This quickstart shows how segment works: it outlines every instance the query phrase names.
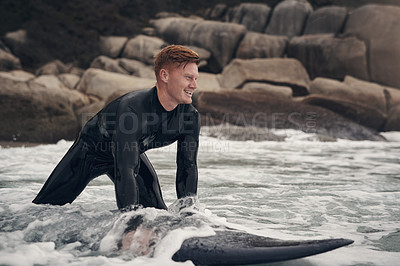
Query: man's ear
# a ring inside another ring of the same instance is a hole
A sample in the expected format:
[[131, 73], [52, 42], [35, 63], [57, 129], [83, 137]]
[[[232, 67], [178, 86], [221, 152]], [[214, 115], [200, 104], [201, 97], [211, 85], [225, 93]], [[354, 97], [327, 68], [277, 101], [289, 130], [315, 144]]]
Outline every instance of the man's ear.
[[167, 70], [165, 69], [161, 69], [160, 72], [160, 77], [163, 82], [167, 83], [169, 79], [169, 74]]

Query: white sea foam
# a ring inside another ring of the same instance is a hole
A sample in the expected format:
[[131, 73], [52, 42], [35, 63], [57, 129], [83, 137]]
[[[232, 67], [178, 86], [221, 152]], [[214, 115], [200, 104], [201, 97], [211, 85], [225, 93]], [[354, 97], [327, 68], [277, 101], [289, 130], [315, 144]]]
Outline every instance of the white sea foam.
[[[212, 231], [207, 223], [236, 228], [260, 235], [285, 239], [349, 238], [356, 242], [350, 246], [309, 258], [286, 263], [289, 265], [396, 265], [400, 259], [399, 241], [400, 219], [400, 132], [384, 133], [389, 142], [356, 141], [340, 140], [333, 142], [318, 142], [313, 136], [293, 131], [275, 132], [275, 134], [285, 134], [287, 140], [282, 142], [266, 141], [261, 142], [220, 140], [208, 137], [201, 137], [198, 159], [199, 169], [198, 197], [206, 209], [195, 224], [174, 218], [175, 223], [158, 244], [154, 251], [154, 256], [127, 256], [113, 250], [123, 228], [114, 228], [121, 217], [116, 208], [113, 183], [105, 176], [94, 179], [72, 205], [54, 206], [33, 205], [31, 201], [39, 190], [52, 170], [73, 142], [61, 141], [53, 145], [42, 145], [34, 147], [0, 149], [0, 265], [16, 265], [183, 265], [170, 259], [183, 240], [191, 236], [210, 235]], [[165, 200], [168, 206], [175, 201], [175, 158], [176, 146], [147, 152], [159, 176]], [[146, 208], [145, 212], [151, 225], [151, 217], [160, 222], [167, 213]], [[184, 265], [193, 265], [188, 261]]]

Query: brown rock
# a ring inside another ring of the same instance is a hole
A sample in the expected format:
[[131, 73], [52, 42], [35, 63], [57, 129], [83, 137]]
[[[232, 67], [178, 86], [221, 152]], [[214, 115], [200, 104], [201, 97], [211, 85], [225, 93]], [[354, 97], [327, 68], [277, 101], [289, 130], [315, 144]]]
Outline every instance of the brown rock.
[[119, 73], [124, 74], [129, 74], [128, 71], [127, 71], [119, 65], [119, 61], [115, 59], [110, 58], [106, 56], [99, 56], [93, 60], [90, 66], [90, 68], [94, 68], [101, 69], [106, 71]]
[[341, 138], [355, 140], [385, 140], [376, 131], [362, 126], [347, 119], [329, 110], [319, 107], [271, 96], [258, 91], [254, 91], [230, 90], [231, 91], [209, 92], [200, 92], [196, 97], [194, 103], [196, 107], [202, 115], [202, 125], [209, 126], [214, 126], [223, 123], [233, 124], [239, 126], [285, 129], [289, 128], [294, 129], [301, 130], [308, 133], [314, 133], [329, 136], [335, 138]]
[[125, 70], [125, 71], [131, 75], [143, 78], [155, 79], [155, 75], [153, 67], [145, 64], [139, 61], [130, 59], [123, 58], [119, 58], [118, 61], [119, 66]]
[[64, 86], [72, 90], [73, 88], [74, 90], [76, 86], [80, 80], [80, 76], [73, 74], [67, 73], [62, 74], [58, 75], [58, 79], [62, 82]]
[[260, 3], [242, 3], [235, 9], [232, 15], [232, 19], [230, 22], [241, 24], [245, 26], [249, 31], [258, 32], [264, 32], [270, 13], [271, 9], [268, 5]]
[[128, 40], [128, 38], [123, 36], [101, 36], [100, 39], [99, 47], [102, 54], [103, 55], [113, 58], [118, 58], [121, 53], [125, 45]]
[[331, 34], [338, 35], [342, 30], [348, 14], [346, 7], [332, 6], [327, 7], [323, 7], [316, 10], [309, 15], [304, 32], [304, 35], [311, 34]]
[[232, 23], [226, 23], [214, 21], [201, 21], [194, 26], [190, 36], [190, 44], [206, 49], [212, 53], [212, 58], [208, 61], [208, 66], [211, 71], [217, 73], [229, 63], [235, 55], [236, 49], [240, 41], [246, 32], [246, 28], [244, 26]]
[[264, 58], [283, 57], [288, 42], [288, 38], [284, 36], [276, 36], [258, 33], [252, 32], [248, 32], [240, 43], [240, 44], [236, 52], [236, 58], [246, 59], [259, 58]]
[[143, 62], [150, 65], [154, 63], [154, 56], [167, 44], [163, 40], [157, 37], [152, 37], [144, 35], [138, 35], [127, 42], [123, 51], [122, 57], [130, 59], [135, 59]]
[[77, 87], [77, 90], [88, 95], [92, 95], [97, 97], [102, 100], [108, 99], [110, 95], [117, 91], [123, 90], [124, 91], [132, 91], [141, 89], [152, 88], [155, 84], [155, 79], [149, 79], [143, 78], [111, 72], [103, 71], [105, 70], [95, 69], [89, 68], [85, 73], [81, 79]]
[[370, 78], [372, 81], [398, 88], [400, 88], [400, 80], [399, 76], [400, 70], [400, 25], [399, 21], [400, 13], [400, 7], [396, 6], [374, 5], [365, 5], [355, 10], [350, 14], [345, 27], [344, 34], [354, 36], [363, 41], [367, 44], [367, 54]]
[[367, 58], [366, 56], [367, 50], [365, 43], [353, 37], [343, 38], [336, 38], [332, 35], [304, 35], [306, 36], [294, 37], [289, 43], [287, 55], [297, 59], [304, 65], [312, 79], [316, 77], [325, 77], [337, 79], [342, 79], [347, 75], [351, 75], [368, 81]]
[[308, 92], [310, 83], [308, 75], [304, 68], [298, 60], [287, 58], [273, 58], [269, 59], [252, 59], [248, 60], [240, 59], [234, 59], [223, 71], [220, 78], [221, 86], [225, 88], [240, 88], [245, 82], [254, 81], [270, 83], [280, 85], [288, 86], [292, 88], [294, 96], [306, 95]]
[[386, 123], [387, 115], [381, 111], [375, 108], [369, 106], [365, 104], [356, 103], [352, 101], [345, 98], [336, 98], [327, 96], [319, 95], [312, 95], [307, 97], [302, 101], [307, 104], [318, 106], [328, 109], [361, 125], [371, 128], [377, 131], [382, 131], [383, 127]]
[[282, 35], [290, 37], [301, 35], [307, 18], [312, 11], [312, 6], [305, 0], [286, 0], [279, 3], [274, 9], [272, 14], [271, 19], [266, 29], [265, 33], [273, 35]]
[[47, 87], [47, 83], [43, 86], [44, 80], [37, 80], [21, 81], [0, 75], [0, 104], [3, 108], [0, 112], [0, 122], [2, 130], [0, 133], [0, 139], [8, 141], [15, 140], [19, 141], [42, 142], [55, 142], [61, 139], [65, 139], [72, 140], [77, 136], [79, 127], [74, 111], [74, 106], [80, 105], [75, 101], [77, 98], [76, 91], [54, 87]]
[[185, 45], [190, 44], [190, 35], [193, 29], [201, 20], [198, 20], [186, 18], [165, 18], [163, 19], [151, 20], [150, 23], [156, 30], [159, 36], [168, 43]]

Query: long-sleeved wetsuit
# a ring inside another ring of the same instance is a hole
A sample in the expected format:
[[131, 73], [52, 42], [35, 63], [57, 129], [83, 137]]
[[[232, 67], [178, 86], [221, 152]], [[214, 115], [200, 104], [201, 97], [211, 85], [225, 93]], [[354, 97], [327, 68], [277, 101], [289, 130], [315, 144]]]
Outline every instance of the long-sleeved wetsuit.
[[196, 109], [190, 104], [181, 104], [171, 111], [166, 111], [158, 100], [157, 90], [155, 86], [151, 89], [131, 92], [113, 101], [87, 122], [73, 145], [53, 171], [39, 193], [33, 201], [38, 204], [45, 203], [60, 205], [73, 202], [91, 180], [99, 175], [107, 174], [115, 184], [117, 206], [121, 209], [133, 205], [140, 204], [146, 207], [166, 208], [161, 192], [157, 176], [150, 162], [144, 152], [151, 149], [165, 146], [177, 141], [177, 158], [176, 189], [178, 198], [191, 195], [196, 195], [198, 178], [197, 167], [197, 155], [200, 126], [199, 115]]

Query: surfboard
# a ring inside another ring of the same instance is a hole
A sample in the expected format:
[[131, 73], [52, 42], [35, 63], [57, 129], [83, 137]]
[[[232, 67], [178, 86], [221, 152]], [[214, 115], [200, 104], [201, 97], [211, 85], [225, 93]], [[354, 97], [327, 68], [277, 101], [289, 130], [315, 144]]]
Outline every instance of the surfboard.
[[354, 241], [347, 239], [333, 239], [290, 241], [259, 236], [239, 231], [227, 231], [217, 231], [216, 235], [205, 237], [195, 237], [185, 240], [178, 251], [173, 255], [172, 259], [177, 262], [191, 261], [196, 265], [241, 265], [256, 264], [296, 259], [318, 254], [333, 250], [353, 243]]

